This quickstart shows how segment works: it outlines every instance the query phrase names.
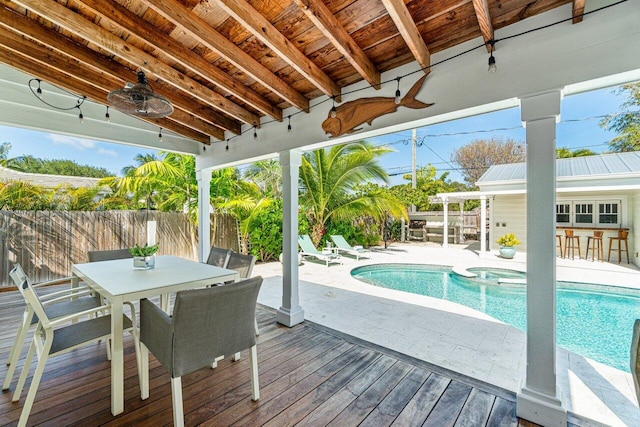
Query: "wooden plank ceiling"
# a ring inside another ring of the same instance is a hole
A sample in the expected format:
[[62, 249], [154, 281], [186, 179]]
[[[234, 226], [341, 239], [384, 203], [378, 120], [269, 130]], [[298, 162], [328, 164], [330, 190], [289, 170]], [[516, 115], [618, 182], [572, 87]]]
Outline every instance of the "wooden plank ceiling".
[[183, 136], [204, 143], [238, 134], [242, 125], [259, 126], [260, 120], [283, 120], [283, 109], [293, 106], [300, 110], [308, 110], [310, 100], [325, 95], [340, 100], [341, 88], [364, 79], [374, 87], [380, 82], [380, 74], [410, 62], [429, 68], [431, 54], [481, 36], [486, 43], [493, 39], [495, 30], [568, 3], [573, 3], [574, 23], [580, 22], [586, 0], [408, 0], [115, 0], [0, 0], [0, 62], [106, 106], [108, 92], [135, 81], [137, 70], [144, 70], [154, 91], [167, 97], [175, 107], [174, 113], [167, 118], [145, 120]]

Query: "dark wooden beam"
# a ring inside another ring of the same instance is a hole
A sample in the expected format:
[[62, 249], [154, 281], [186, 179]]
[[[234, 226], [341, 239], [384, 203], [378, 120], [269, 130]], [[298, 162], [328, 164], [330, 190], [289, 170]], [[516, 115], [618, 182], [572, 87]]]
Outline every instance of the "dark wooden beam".
[[[3, 28], [0, 31], [0, 48], [7, 54], [12, 55], [12, 62], [1, 61], [13, 67], [42, 79], [47, 82], [81, 96], [85, 96], [90, 100], [99, 104], [108, 105], [107, 98], [108, 90], [100, 89], [100, 85], [105, 83], [104, 80], [90, 83], [79, 77], [74, 68], [81, 65], [70, 62], [66, 64], [62, 57], [47, 49], [25, 40], [20, 36], [14, 34]], [[209, 135], [213, 134], [219, 139], [223, 139], [224, 135], [222, 131], [209, 125], [205, 131], [195, 129], [182, 123], [185, 113], [176, 111], [165, 119], [155, 119], [135, 117], [202, 143], [209, 144], [210, 140]], [[23, 40], [16, 40], [16, 37]]]
[[184, 46], [171, 37], [160, 31], [152, 24], [115, 2], [106, 2], [102, 0], [79, 0], [86, 6], [101, 17], [110, 21], [115, 25], [145, 41], [159, 51], [169, 56], [183, 67], [199, 75], [203, 78], [212, 82], [232, 95], [265, 114], [279, 121], [282, 121], [282, 110], [272, 105], [263, 97], [217, 67], [205, 60], [199, 55]]
[[[86, 73], [83, 77], [91, 81], [94, 75], [110, 75], [116, 83], [110, 90], [123, 86], [127, 82], [135, 79], [135, 71], [127, 68], [115, 61], [109, 60], [96, 52], [81, 45], [63, 36], [54, 30], [44, 27], [25, 15], [0, 7], [0, 25], [8, 29], [38, 42], [59, 53], [66, 57], [72, 58], [80, 63], [93, 70]], [[158, 93], [171, 98], [175, 108], [198, 118], [204, 122], [224, 130], [239, 134], [241, 129], [239, 123], [198, 102], [192, 98], [183, 95], [159, 80], [154, 85], [154, 90]], [[220, 133], [216, 132], [212, 136], [216, 137]]]
[[92, 23], [80, 15], [53, 0], [17, 0], [13, 2], [32, 11], [40, 16], [72, 33], [80, 36], [113, 54], [122, 58], [180, 90], [199, 99], [222, 112], [249, 124], [259, 124], [259, 118], [253, 114], [214, 91], [202, 85], [159, 60], [118, 37], [105, 29]]
[[283, 99], [302, 110], [309, 111], [309, 100], [253, 58], [212, 28], [201, 18], [176, 0], [139, 0], [164, 17], [190, 36], [256, 80]]
[[403, 0], [381, 0], [402, 37], [420, 66], [427, 75], [430, 71], [430, 53], [420, 33]]
[[493, 48], [488, 42], [494, 38], [494, 29], [491, 20], [488, 7], [487, 0], [473, 0], [473, 5], [480, 30], [486, 45], [487, 50], [490, 54], [495, 49], [495, 45]]
[[267, 19], [244, 0], [212, 0], [228, 13], [248, 31], [261, 41], [327, 96], [339, 98], [341, 91], [339, 86], [334, 82], [318, 67], [272, 25]]
[[582, 15], [584, 12], [586, 1], [587, 0], [573, 0], [572, 9], [572, 14], [573, 18], [572, 23], [575, 24], [583, 21], [583, 17]]
[[295, 2], [320, 31], [327, 37], [336, 48], [364, 79], [368, 81], [374, 88], [380, 89], [380, 75], [375, 66], [353, 39], [338, 20], [321, 0], [295, 0]]

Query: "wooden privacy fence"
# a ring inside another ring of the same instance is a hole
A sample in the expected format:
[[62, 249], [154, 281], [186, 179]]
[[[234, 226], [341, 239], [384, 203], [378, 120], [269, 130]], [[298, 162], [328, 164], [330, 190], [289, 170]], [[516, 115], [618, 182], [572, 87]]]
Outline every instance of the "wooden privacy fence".
[[[186, 215], [174, 212], [136, 211], [71, 212], [63, 211], [0, 211], [0, 288], [14, 285], [8, 275], [14, 263], [20, 263], [33, 282], [37, 282], [70, 276], [72, 264], [88, 262], [87, 252], [91, 250], [103, 250], [124, 248], [147, 242], [147, 222], [156, 221], [156, 241], [159, 245], [159, 255], [169, 254], [195, 260], [197, 256], [198, 241], [197, 227], [190, 223]], [[238, 250], [238, 237], [237, 222], [232, 216], [225, 214], [212, 214], [211, 219], [212, 236], [211, 241], [212, 245]]]

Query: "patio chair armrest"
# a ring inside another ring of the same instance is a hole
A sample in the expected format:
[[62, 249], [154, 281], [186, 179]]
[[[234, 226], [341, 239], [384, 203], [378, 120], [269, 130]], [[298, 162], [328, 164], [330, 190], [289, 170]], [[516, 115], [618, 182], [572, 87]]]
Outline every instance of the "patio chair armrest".
[[53, 304], [58, 302], [67, 300], [78, 297], [92, 294], [94, 292], [88, 288], [80, 288], [74, 292], [70, 292], [65, 295], [61, 295], [54, 298], [42, 301], [42, 305], [45, 306]]
[[86, 310], [56, 319], [50, 322], [51, 327], [55, 327], [61, 325], [73, 320], [86, 316], [102, 312], [105, 310], [108, 310], [112, 307], [109, 305], [101, 306]]
[[170, 366], [173, 331], [172, 318], [157, 306], [147, 299], [140, 300], [140, 340], [154, 355], [165, 367]]
[[31, 286], [35, 288], [52, 285], [57, 285], [67, 283], [71, 283], [72, 278], [74, 277], [70, 276], [68, 277], [60, 278], [41, 282], [36, 283]]
[[61, 296], [65, 296], [71, 294], [81, 292], [79, 291], [86, 292], [88, 289], [90, 292], [91, 288], [85, 285], [74, 288], [70, 288], [63, 290], [50, 293], [43, 295], [37, 294], [41, 301], [46, 301], [57, 298]]

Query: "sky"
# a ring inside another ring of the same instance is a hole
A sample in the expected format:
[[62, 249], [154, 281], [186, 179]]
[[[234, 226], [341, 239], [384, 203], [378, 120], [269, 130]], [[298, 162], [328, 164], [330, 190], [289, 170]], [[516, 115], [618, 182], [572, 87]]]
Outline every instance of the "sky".
[[[418, 140], [423, 142], [417, 149], [417, 167], [433, 164], [438, 170], [438, 175], [446, 171], [450, 171], [449, 180], [462, 182], [462, 177], [450, 160], [453, 151], [476, 139], [507, 138], [525, 142], [525, 131], [521, 124], [519, 107], [419, 128], [417, 132]], [[0, 143], [9, 142], [12, 146], [9, 157], [28, 155], [48, 159], [70, 159], [82, 164], [105, 168], [112, 173], [120, 175], [123, 167], [134, 164], [133, 157], [138, 154], [147, 154], [155, 151], [125, 145], [9, 127], [0, 125]], [[602, 116], [619, 111], [620, 104], [625, 101], [625, 95], [615, 94], [615, 87], [565, 97], [561, 103], [561, 120], [557, 128], [557, 148], [588, 148], [597, 153], [608, 150], [608, 142], [616, 135], [601, 128], [599, 124]], [[394, 185], [410, 182], [402, 180], [402, 174], [411, 172], [411, 130], [378, 137], [369, 140], [376, 145], [384, 144], [396, 151], [381, 158], [382, 165], [392, 177], [389, 184]]]

